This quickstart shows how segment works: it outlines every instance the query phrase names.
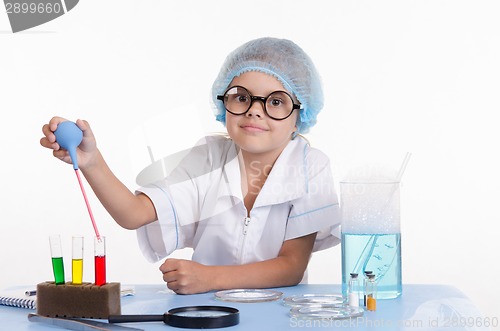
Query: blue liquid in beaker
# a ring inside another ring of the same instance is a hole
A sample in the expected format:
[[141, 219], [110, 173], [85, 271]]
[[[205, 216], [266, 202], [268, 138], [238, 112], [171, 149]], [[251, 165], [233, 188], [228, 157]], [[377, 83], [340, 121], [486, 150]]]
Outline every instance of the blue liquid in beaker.
[[[377, 293], [377, 299], [385, 299], [396, 298], [401, 295], [402, 291], [401, 256], [401, 234], [360, 234], [342, 233], [342, 291], [344, 296], [347, 296], [347, 291], [350, 273], [358, 273], [361, 280], [364, 276], [364, 271], [371, 271], [376, 275]], [[363, 289], [358, 289], [362, 293]]]

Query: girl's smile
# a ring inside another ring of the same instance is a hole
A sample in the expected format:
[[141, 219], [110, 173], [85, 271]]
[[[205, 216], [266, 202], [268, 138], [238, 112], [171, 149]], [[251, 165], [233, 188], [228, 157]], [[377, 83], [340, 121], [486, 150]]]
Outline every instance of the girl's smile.
[[250, 133], [255, 133], [264, 132], [268, 131], [268, 129], [261, 125], [256, 124], [246, 121], [242, 121], [245, 122], [240, 124], [240, 128]]

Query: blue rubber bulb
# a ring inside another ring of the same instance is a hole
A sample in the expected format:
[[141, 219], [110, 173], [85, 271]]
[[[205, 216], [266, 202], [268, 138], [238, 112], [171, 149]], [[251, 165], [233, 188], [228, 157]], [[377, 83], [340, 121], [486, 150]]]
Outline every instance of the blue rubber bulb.
[[76, 170], [78, 169], [78, 165], [76, 149], [80, 144], [83, 138], [83, 133], [79, 127], [73, 122], [69, 121], [65, 121], [60, 123], [54, 133], [56, 137], [56, 141], [60, 146], [68, 151], [70, 155], [73, 164], [73, 168]]

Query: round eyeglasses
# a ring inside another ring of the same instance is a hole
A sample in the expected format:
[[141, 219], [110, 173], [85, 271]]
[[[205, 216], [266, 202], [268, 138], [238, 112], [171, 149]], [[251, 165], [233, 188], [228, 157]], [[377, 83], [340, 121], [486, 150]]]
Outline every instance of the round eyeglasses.
[[301, 108], [299, 104], [295, 104], [290, 94], [284, 91], [275, 91], [271, 93], [266, 97], [256, 96], [252, 96], [248, 90], [241, 86], [234, 86], [227, 89], [224, 95], [218, 95], [217, 99], [222, 101], [227, 111], [234, 115], [242, 115], [248, 112], [255, 100], [263, 102], [265, 114], [275, 120], [283, 120], [289, 117], [295, 109], [299, 109]]

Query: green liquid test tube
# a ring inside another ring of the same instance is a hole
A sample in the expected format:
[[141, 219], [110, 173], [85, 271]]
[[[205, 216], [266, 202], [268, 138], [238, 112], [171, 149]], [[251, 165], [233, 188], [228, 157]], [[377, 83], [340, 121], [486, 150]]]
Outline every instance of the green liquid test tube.
[[50, 245], [52, 260], [52, 264], [55, 281], [55, 285], [65, 284], [64, 270], [64, 266], [62, 252], [61, 240], [59, 235], [49, 236]]

